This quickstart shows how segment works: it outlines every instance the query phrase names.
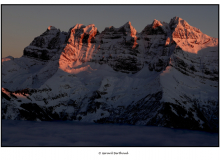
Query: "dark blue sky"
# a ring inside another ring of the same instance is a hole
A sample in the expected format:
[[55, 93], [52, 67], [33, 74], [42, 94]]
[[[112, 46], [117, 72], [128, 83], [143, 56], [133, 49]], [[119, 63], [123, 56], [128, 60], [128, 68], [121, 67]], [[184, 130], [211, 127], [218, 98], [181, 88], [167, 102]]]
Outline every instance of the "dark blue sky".
[[185, 20], [192, 26], [199, 28], [204, 33], [213, 37], [218, 37], [218, 5], [2, 5], [2, 57], [5, 57], [9, 55], [16, 57], [21, 57], [23, 53], [23, 49], [30, 44], [33, 39], [41, 34], [46, 30], [48, 26], [52, 25], [63, 31], [68, 31], [70, 27], [71, 27], [78, 23], [86, 25], [94, 23], [100, 32], [104, 30], [104, 28], [110, 26], [119, 27], [129, 21], [130, 21], [134, 28], [139, 32], [143, 30], [145, 26], [152, 23], [154, 19], [166, 22], [169, 22], [171, 18], [178, 16]]

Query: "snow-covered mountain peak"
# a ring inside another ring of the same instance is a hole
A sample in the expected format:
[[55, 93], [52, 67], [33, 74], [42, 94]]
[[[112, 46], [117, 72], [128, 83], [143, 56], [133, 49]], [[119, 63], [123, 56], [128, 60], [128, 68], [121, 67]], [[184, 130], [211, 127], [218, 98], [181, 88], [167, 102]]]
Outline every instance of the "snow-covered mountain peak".
[[130, 28], [134, 26], [132, 26], [130, 21], [126, 22], [123, 26], [120, 26], [128, 29], [132, 29]]
[[166, 33], [167, 36], [170, 36], [171, 32], [170, 34], [171, 31], [168, 23], [162, 22], [158, 20], [154, 19], [152, 23], [148, 25], [142, 30], [141, 34], [149, 35], [153, 35], [164, 34]]
[[129, 21], [127, 22], [122, 26], [121, 27], [129, 28], [130, 30], [131, 22]]
[[158, 27], [158, 26], [162, 26], [161, 22], [155, 19], [154, 20], [152, 24], [152, 28], [154, 29]]
[[128, 33], [126, 34], [132, 37], [135, 37], [137, 33], [136, 29], [132, 26], [130, 21], [128, 21], [128, 22], [124, 24], [124, 25], [119, 28], [119, 31], [126, 30], [124, 31]]
[[53, 26], [50, 26], [46, 29], [51, 30], [57, 30], [57, 28]]
[[94, 41], [94, 38], [93, 38], [98, 32], [98, 31], [94, 24], [91, 24], [86, 26], [82, 24], [76, 24], [74, 27], [70, 28], [69, 32], [68, 33], [67, 40], [69, 43], [74, 45], [76, 43], [81, 43], [79, 44], [85, 43], [83, 42], [90, 43], [92, 41], [92, 37]]
[[189, 25], [188, 22], [187, 22], [181, 18], [179, 17], [173, 17], [175, 18], [171, 19], [170, 23], [169, 23], [171, 27], [171, 29], [179, 28], [187, 30], [186, 29], [192, 30], [198, 33], [202, 32], [199, 30], [199, 29]]
[[171, 28], [175, 28], [176, 26], [180, 24], [181, 25], [187, 24], [185, 25], [189, 24], [184, 20], [182, 18], [175, 16], [177, 17], [174, 17], [171, 19], [169, 25], [170, 23]]
[[82, 24], [77, 24], [75, 25], [69, 29], [68, 34], [70, 37], [70, 34], [74, 34], [79, 32], [80, 30], [82, 33], [83, 28], [87, 27], [86, 26]]
[[50, 37], [52, 35], [53, 36], [57, 34], [59, 31], [60, 33], [60, 30], [53, 26], [49, 26], [46, 31], [42, 34], [40, 35], [42, 36], [46, 36]]
[[218, 39], [216, 38], [211, 37], [201, 32], [198, 28], [191, 26], [184, 20], [178, 17], [174, 17], [170, 22], [170, 26], [172, 31], [172, 38], [181, 49], [188, 52], [197, 54], [199, 50], [209, 47], [214, 47], [218, 45]]
[[84, 32], [88, 34], [90, 34], [95, 31], [97, 31], [97, 29], [94, 24], [90, 24], [84, 28]]
[[3, 58], [2, 57], [2, 62], [12, 60], [15, 58], [12, 56], [8, 56]]
[[105, 27], [104, 31], [101, 32], [102, 36], [103, 35], [107, 32], [117, 32], [118, 30], [118, 28], [113, 27], [115, 26], [111, 26], [109, 27]]
[[176, 24], [180, 22], [180, 20], [184, 20], [183, 19], [177, 16], [173, 17], [170, 21], [170, 23], [176, 23]]
[[98, 31], [97, 26], [96, 28], [94, 24], [91, 24], [87, 26], [84, 28], [84, 33], [88, 34], [89, 35], [95, 36]]

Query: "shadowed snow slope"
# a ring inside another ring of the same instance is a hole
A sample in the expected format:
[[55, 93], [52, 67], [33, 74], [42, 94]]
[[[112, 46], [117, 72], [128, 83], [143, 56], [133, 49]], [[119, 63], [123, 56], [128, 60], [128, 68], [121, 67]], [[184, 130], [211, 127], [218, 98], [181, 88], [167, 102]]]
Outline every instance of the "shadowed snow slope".
[[168, 23], [155, 20], [151, 24], [146, 26], [141, 33], [137, 33], [134, 27], [128, 22], [118, 28], [112, 27], [107, 27], [100, 33], [93, 23], [85, 27], [83, 24], [77, 24], [70, 28], [68, 32], [62, 32], [53, 26], [49, 26], [45, 32], [36, 38], [24, 50], [24, 55], [20, 58], [7, 57], [2, 59], [2, 119], [25, 120], [66, 120], [101, 123], [118, 123], [138, 125], [150, 125], [211, 131], [218, 132], [219, 128], [218, 67], [218, 39], [210, 37], [204, 34], [198, 29], [189, 25], [186, 21], [178, 17], [175, 17]]

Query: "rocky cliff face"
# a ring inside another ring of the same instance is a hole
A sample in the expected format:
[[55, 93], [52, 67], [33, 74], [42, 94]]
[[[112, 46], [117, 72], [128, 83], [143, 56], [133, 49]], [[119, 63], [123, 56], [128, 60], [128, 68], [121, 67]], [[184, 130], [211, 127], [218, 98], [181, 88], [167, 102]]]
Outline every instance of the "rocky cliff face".
[[152, 24], [146, 26], [141, 33], [137, 33], [130, 21], [118, 28], [112, 26], [106, 28], [100, 33], [94, 24], [86, 26], [78, 24], [70, 28], [68, 32], [62, 32], [54, 27], [50, 26], [43, 34], [35, 38], [31, 44], [24, 49], [24, 55], [20, 58], [9, 57], [2, 59], [2, 118], [7, 119], [38, 120], [53, 120], [58, 119], [67, 120], [75, 120], [100, 123], [125, 123], [137, 125], [154, 125], [178, 128], [197, 129], [213, 131], [218, 131], [219, 124], [218, 89], [218, 39], [210, 37], [204, 34], [198, 29], [189, 25], [186, 21], [178, 17], [174, 17], [169, 23], [161, 22], [155, 19]]
[[66, 32], [62, 32], [58, 29], [52, 26], [49, 26], [45, 32], [39, 36], [34, 39], [29, 46], [27, 46], [24, 50], [23, 55], [28, 57], [32, 57], [43, 60], [49, 60], [59, 51], [60, 47], [64, 44], [67, 34]]

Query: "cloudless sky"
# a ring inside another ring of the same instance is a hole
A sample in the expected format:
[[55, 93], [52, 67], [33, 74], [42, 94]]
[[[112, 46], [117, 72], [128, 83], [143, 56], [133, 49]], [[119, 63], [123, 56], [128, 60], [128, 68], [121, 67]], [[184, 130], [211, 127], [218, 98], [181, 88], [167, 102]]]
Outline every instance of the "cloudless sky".
[[200, 29], [204, 33], [210, 36], [218, 38], [218, 5], [2, 5], [2, 58], [10, 55], [14, 57], [21, 57], [23, 53], [23, 49], [31, 43], [33, 39], [41, 34], [46, 30], [48, 26], [54, 26], [62, 31], [68, 31], [73, 26], [78, 23], [86, 25], [91, 24], [95, 24], [99, 31], [103, 31], [105, 27], [113, 26], [117, 28], [129, 21], [131, 21], [132, 26], [139, 32], [143, 30], [145, 26], [152, 23], [154, 19], [155, 19], [169, 23], [171, 18], [177, 16], [187, 21], [190, 25]]

